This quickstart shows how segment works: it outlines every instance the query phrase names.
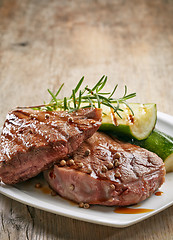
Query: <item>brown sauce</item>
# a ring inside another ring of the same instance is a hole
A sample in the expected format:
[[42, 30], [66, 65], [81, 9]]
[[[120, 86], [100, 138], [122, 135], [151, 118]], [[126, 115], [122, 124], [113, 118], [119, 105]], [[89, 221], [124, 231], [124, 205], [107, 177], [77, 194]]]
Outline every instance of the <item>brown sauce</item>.
[[[39, 189], [42, 193], [47, 194], [51, 194], [52, 193], [52, 189], [48, 186], [42, 186], [36, 189]], [[71, 200], [69, 200], [63, 197], [60, 198], [62, 198], [68, 202], [69, 204], [74, 206], [75, 204], [75, 206], [78, 205], [77, 203]]]
[[130, 114], [129, 115], [129, 121], [132, 123], [134, 123], [134, 116]]
[[47, 186], [43, 187], [42, 186], [41, 191], [46, 194], [51, 194], [51, 189]]
[[113, 108], [111, 108], [111, 113], [113, 120], [113, 121], [116, 127], [117, 126], [118, 126], [117, 120], [115, 116], [115, 114]]
[[160, 196], [164, 193], [160, 191], [159, 191], [155, 193], [156, 196]]
[[51, 190], [52, 191], [48, 186], [43, 186], [38, 189], [41, 190], [42, 193], [47, 194], [51, 194]]
[[123, 207], [119, 207], [114, 210], [115, 213], [126, 214], [138, 214], [150, 212], [154, 210], [155, 209], [151, 209], [139, 208], [140, 209], [132, 208]]

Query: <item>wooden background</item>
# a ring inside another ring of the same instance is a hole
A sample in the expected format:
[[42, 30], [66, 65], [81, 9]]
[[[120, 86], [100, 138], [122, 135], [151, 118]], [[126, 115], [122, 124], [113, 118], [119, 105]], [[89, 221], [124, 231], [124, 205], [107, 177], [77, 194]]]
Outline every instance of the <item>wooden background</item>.
[[[137, 92], [136, 102], [156, 102], [159, 110], [173, 115], [173, 0], [156, 0], [152, 1], [136, 0], [102, 0], [70, 1], [44, 0], [40, 1], [28, 0], [0, 0], [0, 122], [2, 126], [6, 113], [17, 105], [27, 105], [41, 103], [45, 100], [50, 100], [46, 89], [49, 88], [54, 91], [65, 81], [65, 90], [61, 94], [68, 94], [70, 90], [84, 74], [86, 83], [92, 85], [105, 73], [109, 79], [108, 89], [112, 89], [115, 84], [119, 84], [117, 95], [122, 95], [124, 84], [128, 86], [129, 92]], [[119, 229], [82, 222], [52, 214], [26, 206], [1, 195], [0, 196], [0, 240], [13, 239], [27, 239], [31, 240], [42, 239], [88, 239], [127, 240], [125, 239], [140, 240], [144, 239], [151, 240], [155, 239], [164, 240], [173, 239], [173, 206], [151, 218], [135, 225], [124, 229]]]

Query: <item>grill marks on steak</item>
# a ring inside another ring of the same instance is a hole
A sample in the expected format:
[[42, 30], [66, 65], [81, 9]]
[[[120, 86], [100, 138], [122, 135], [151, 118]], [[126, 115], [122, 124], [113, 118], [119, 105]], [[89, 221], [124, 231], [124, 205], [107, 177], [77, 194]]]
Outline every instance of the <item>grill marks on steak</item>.
[[38, 174], [42, 171], [52, 166], [57, 161], [69, 155], [79, 147], [83, 141], [93, 135], [97, 130], [101, 124], [101, 109], [95, 109], [89, 108], [87, 109], [81, 109], [73, 113], [69, 113], [65, 111], [59, 112], [55, 111], [49, 112], [27, 109], [26, 110], [20, 109], [12, 111], [7, 115], [2, 132], [0, 140], [0, 178], [4, 183], [11, 184], [26, 180]]
[[[98, 204], [111, 206], [112, 205], [118, 205], [123, 206], [137, 203], [149, 197], [155, 190], [161, 186], [164, 181], [165, 171], [163, 161], [155, 154], [137, 146], [122, 142], [111, 138], [105, 134], [97, 132], [90, 138], [83, 143], [73, 154], [72, 158], [75, 164], [70, 166], [70, 161], [67, 159], [67, 165], [63, 167], [56, 165], [51, 169], [45, 172], [44, 174], [50, 186], [62, 196], [77, 202], [86, 202], [92, 204]], [[87, 157], [86, 150], [89, 149], [90, 154]]]

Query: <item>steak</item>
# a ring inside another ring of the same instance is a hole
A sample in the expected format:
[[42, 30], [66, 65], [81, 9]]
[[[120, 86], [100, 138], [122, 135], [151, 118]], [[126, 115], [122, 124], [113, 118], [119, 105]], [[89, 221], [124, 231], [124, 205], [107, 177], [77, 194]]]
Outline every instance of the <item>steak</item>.
[[84, 203], [104, 205], [110, 206], [115, 205], [123, 206], [128, 205], [135, 204], [146, 199], [163, 184], [165, 175], [165, 168], [162, 159], [155, 154], [147, 150], [131, 144], [122, 142], [112, 138], [105, 134], [97, 132], [90, 138], [83, 143], [73, 154], [72, 158], [63, 160], [60, 164], [56, 164], [50, 169], [44, 172], [45, 177], [52, 189], [59, 193], [61, 196], [79, 203]]
[[64, 111], [47, 111], [47, 112], [29, 109], [19, 109], [9, 112], [5, 121], [0, 139], [0, 179], [7, 184], [14, 184], [18, 182], [26, 180], [37, 175], [42, 171], [51, 167], [56, 162], [70, 154], [74, 151], [81, 145], [83, 141], [92, 136], [97, 130], [101, 124], [101, 109], [88, 108], [86, 109], [81, 109], [75, 112], [71, 113]]

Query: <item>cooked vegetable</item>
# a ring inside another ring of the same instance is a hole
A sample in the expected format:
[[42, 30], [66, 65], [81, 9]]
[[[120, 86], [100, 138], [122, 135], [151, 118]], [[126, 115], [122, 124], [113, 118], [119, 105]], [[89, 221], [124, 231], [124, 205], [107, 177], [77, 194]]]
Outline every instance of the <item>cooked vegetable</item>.
[[171, 154], [166, 158], [164, 162], [165, 164], [166, 172], [173, 172], [173, 153]]
[[[127, 105], [125, 104], [121, 104], [120, 103], [119, 108], [123, 110], [121, 113], [121, 118], [115, 114], [112, 108], [107, 108], [109, 107], [102, 106], [104, 114], [102, 118], [102, 125], [100, 129], [100, 130], [105, 131], [110, 131], [113, 133], [118, 134], [122, 134], [128, 137], [134, 138], [140, 140], [146, 139], [149, 136], [153, 129], [154, 129], [157, 117], [157, 111], [156, 104], [152, 103], [146, 104], [132, 103]], [[134, 115], [131, 115], [133, 111]]]

